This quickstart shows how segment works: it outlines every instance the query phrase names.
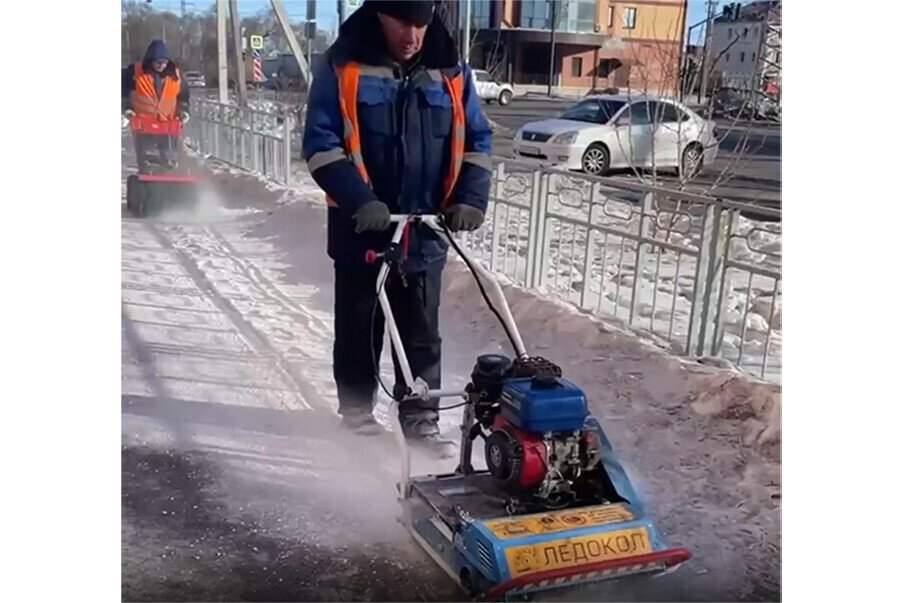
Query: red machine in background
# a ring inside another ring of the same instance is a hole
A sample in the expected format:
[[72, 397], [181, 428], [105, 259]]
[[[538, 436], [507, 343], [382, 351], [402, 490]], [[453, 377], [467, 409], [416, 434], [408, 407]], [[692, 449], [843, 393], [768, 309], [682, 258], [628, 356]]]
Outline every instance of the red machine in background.
[[138, 173], [129, 176], [126, 183], [126, 208], [135, 215], [140, 217], [157, 215], [168, 208], [192, 208], [199, 198], [199, 186], [200, 178], [185, 159], [183, 139], [184, 122], [179, 119], [164, 121], [148, 116], [127, 114], [138, 163]]

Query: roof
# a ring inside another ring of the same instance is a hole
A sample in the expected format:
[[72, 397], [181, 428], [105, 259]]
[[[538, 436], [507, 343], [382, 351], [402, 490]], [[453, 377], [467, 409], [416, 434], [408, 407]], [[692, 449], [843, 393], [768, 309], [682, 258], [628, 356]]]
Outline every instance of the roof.
[[688, 109], [687, 105], [672, 96], [668, 96], [648, 94], [634, 94], [630, 95], [621, 93], [619, 94], [593, 94], [585, 95], [579, 102], [590, 99], [605, 100], [610, 100], [623, 103], [647, 101], [657, 101], [671, 103], [683, 109]]
[[740, 6], [739, 18], [729, 18], [723, 15], [715, 18], [715, 24], [726, 23], [756, 22], [764, 20], [766, 15], [767, 9], [771, 8], [781, 10], [781, 0], [758, 0]]

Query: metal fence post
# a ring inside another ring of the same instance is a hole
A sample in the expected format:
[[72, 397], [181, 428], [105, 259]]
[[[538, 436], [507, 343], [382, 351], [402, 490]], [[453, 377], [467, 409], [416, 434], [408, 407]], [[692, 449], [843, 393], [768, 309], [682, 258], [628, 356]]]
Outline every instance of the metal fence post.
[[721, 257], [721, 270], [717, 271], [718, 291], [714, 302], [715, 312], [712, 318], [713, 324], [712, 346], [711, 354], [716, 356], [720, 354], [724, 335], [724, 305], [726, 297], [725, 291], [728, 284], [728, 264], [731, 246], [730, 242], [733, 227], [739, 215], [739, 210], [728, 209], [724, 211], [725, 228], [721, 242], [723, 249]]
[[629, 324], [633, 324], [635, 314], [640, 302], [642, 277], [645, 259], [645, 240], [649, 244], [651, 225], [654, 192], [646, 192], [641, 203], [641, 210], [639, 216], [639, 236], [636, 247], [635, 264], [634, 283], [632, 289], [632, 297], [629, 312]]
[[222, 105], [215, 105], [214, 118], [214, 150], [213, 155], [218, 158], [221, 158], [220, 147], [220, 125], [222, 118]]
[[532, 194], [529, 212], [529, 223], [528, 246], [526, 254], [526, 287], [533, 287], [536, 280], [536, 275], [538, 271], [537, 266], [540, 260], [539, 255], [539, 246], [538, 233], [541, 227], [540, 205], [542, 193], [543, 181], [543, 175], [541, 169], [534, 169], [532, 180]]
[[[493, 228], [491, 241], [490, 270], [495, 271], [500, 270], [501, 274], [506, 271], [498, 268], [499, 255], [498, 250], [500, 242], [500, 226], [498, 220], [499, 206], [494, 202], [492, 224]], [[503, 190], [503, 185], [505, 178], [505, 163], [501, 162], [497, 166], [496, 176], [494, 177], [495, 185], [495, 198], [500, 199], [504, 199]], [[509, 207], [506, 206], [507, 224], [509, 219]], [[506, 257], [504, 253], [504, 264]]]
[[721, 242], [719, 234], [722, 209], [721, 202], [707, 206], [704, 214], [703, 227], [694, 285], [693, 300], [690, 315], [686, 345], [684, 353], [688, 355], [704, 356], [709, 348], [706, 339], [713, 280], [720, 254]]
[[286, 185], [290, 185], [291, 173], [291, 153], [292, 149], [291, 144], [291, 124], [292, 120], [291, 109], [285, 106], [284, 111], [283, 129], [284, 157], [283, 167], [284, 165], [284, 182]]
[[[239, 125], [240, 137], [240, 164], [242, 168], [247, 169], [247, 140], [247, 125], [246, 127], [247, 118], [245, 111], [242, 107], [241, 112], [241, 117]], [[246, 113], [249, 114], [249, 109]]]
[[535, 263], [536, 273], [533, 286], [540, 287], [544, 285], [548, 272], [548, 266], [551, 255], [550, 250], [551, 239], [547, 235], [548, 225], [547, 210], [549, 203], [549, 196], [552, 173], [543, 173], [542, 178], [543, 182], [542, 193], [539, 197], [538, 204], [537, 220], [539, 225], [537, 230], [536, 253], [537, 254]]
[[249, 124], [250, 138], [252, 171], [259, 173], [259, 141], [255, 129], [255, 111], [251, 110], [249, 114]]
[[205, 155], [207, 146], [206, 139], [206, 119], [204, 103], [201, 99], [198, 103], [198, 109], [197, 113], [198, 125], [199, 130], [198, 135], [197, 146], [200, 153]]

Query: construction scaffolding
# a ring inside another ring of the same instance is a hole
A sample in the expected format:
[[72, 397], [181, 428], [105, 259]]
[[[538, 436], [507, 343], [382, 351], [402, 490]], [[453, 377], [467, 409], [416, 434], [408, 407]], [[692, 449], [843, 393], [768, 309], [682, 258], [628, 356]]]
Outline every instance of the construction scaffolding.
[[754, 82], [752, 87], [754, 104], [756, 108], [772, 107], [777, 113], [777, 120], [781, 120], [782, 62], [782, 7], [780, 2], [768, 2], [761, 25], [760, 47], [757, 53], [757, 62], [755, 67]]

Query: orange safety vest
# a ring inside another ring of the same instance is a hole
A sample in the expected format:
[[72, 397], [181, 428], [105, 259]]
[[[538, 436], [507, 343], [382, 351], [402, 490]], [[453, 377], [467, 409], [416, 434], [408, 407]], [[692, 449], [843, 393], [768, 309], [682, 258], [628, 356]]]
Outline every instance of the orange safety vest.
[[[360, 131], [357, 108], [360, 71], [360, 65], [356, 62], [349, 62], [345, 65], [335, 67], [338, 84], [338, 95], [344, 130], [344, 150], [356, 166], [365, 182], [369, 185], [370, 181], [362, 156]], [[445, 177], [443, 207], [448, 205], [463, 164], [465, 141], [465, 115], [462, 101], [464, 84], [462, 72], [451, 79], [443, 74], [443, 81], [451, 98], [452, 112], [451, 149], [449, 170]], [[334, 207], [338, 207], [335, 201], [326, 195], [327, 205]]]
[[144, 72], [142, 63], [135, 63], [135, 87], [130, 96], [132, 110], [138, 115], [150, 115], [161, 121], [173, 120], [176, 114], [177, 98], [180, 92], [180, 72], [177, 80], [170, 77], [165, 77], [161, 96], [157, 97], [153, 74]]

